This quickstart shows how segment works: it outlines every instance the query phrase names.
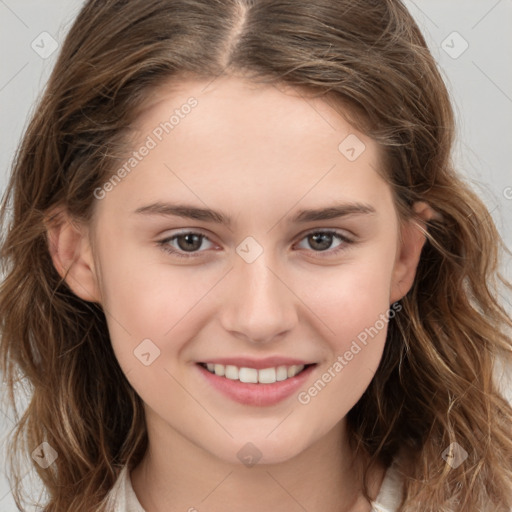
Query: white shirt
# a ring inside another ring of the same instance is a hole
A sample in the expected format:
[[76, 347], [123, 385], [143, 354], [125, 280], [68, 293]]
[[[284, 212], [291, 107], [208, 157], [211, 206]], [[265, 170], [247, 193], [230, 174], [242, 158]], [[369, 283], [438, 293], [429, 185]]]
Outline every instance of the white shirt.
[[[125, 466], [120, 473], [116, 482], [107, 497], [107, 501], [109, 506], [108, 510], [112, 512], [145, 512], [137, 498], [132, 486], [127, 466]], [[396, 512], [402, 496], [402, 482], [396, 470], [396, 463], [394, 462], [387, 470], [378, 495], [375, 501], [371, 502], [372, 508], [372, 512]]]

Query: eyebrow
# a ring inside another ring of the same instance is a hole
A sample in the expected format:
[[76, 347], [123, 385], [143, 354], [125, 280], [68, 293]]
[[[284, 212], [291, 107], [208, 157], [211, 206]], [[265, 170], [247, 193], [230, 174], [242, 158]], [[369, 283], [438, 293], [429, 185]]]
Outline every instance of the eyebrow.
[[[232, 220], [227, 216], [221, 212], [207, 208], [200, 208], [192, 205], [157, 202], [149, 205], [137, 208], [133, 213], [146, 215], [169, 216], [176, 216], [196, 220], [221, 224], [232, 227]], [[373, 214], [377, 213], [373, 205], [357, 202], [350, 203], [336, 203], [332, 205], [315, 209], [303, 209], [296, 213], [289, 221], [294, 224], [333, 219], [356, 214]]]

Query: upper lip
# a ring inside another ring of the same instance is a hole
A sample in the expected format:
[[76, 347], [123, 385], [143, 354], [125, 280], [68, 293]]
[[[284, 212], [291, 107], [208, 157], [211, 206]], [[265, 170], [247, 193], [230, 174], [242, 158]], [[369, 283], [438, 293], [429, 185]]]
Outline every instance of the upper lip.
[[205, 364], [209, 363], [214, 364], [230, 365], [238, 367], [245, 367], [257, 369], [262, 369], [282, 366], [303, 365], [305, 366], [313, 363], [299, 359], [279, 356], [270, 357], [261, 359], [256, 359], [247, 357], [225, 358], [216, 358], [200, 361]]

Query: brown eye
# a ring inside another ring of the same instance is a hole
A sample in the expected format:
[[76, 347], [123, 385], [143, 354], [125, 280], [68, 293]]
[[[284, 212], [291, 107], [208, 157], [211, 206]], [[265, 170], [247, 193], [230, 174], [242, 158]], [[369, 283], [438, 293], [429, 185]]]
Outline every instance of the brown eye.
[[[179, 257], [192, 257], [199, 256], [203, 251], [199, 250], [201, 247], [204, 240], [209, 240], [206, 236], [200, 233], [192, 232], [184, 232], [171, 236], [157, 243], [165, 251]], [[171, 241], [176, 244], [171, 245]]]
[[[315, 231], [307, 234], [302, 240], [306, 240], [309, 247], [315, 252], [324, 252], [329, 254], [327, 255], [333, 255], [347, 248], [347, 246], [354, 243], [352, 240], [336, 231]], [[338, 239], [340, 242], [334, 249], [330, 250], [334, 239]]]
[[308, 240], [312, 248], [322, 251], [329, 249], [332, 244], [333, 236], [332, 234], [321, 232], [323, 233], [316, 233], [308, 236]]
[[179, 249], [186, 251], [194, 251], [199, 249], [202, 243], [202, 239], [203, 239], [202, 235], [198, 235], [193, 233], [188, 233], [190, 234], [179, 235], [175, 237]]

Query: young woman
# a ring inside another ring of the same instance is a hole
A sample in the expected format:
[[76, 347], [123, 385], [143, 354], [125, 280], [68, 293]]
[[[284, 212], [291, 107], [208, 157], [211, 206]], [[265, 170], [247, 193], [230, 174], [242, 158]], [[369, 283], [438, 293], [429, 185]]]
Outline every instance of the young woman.
[[2, 367], [13, 402], [16, 383], [28, 379], [31, 401], [15, 428], [11, 453], [17, 503], [21, 508], [21, 453], [29, 456], [48, 493], [44, 511], [216, 511], [306, 510], [310, 512], [508, 511], [512, 506], [512, 411], [492, 376], [496, 363], [511, 363], [511, 321], [500, 301], [497, 279], [501, 239], [483, 203], [452, 168], [451, 153], [455, 122], [446, 89], [417, 25], [399, 0], [314, 1], [94, 0], [86, 3], [69, 33], [44, 95], [20, 145], [1, 212], [6, 231], [1, 254], [5, 277], [0, 292]]

